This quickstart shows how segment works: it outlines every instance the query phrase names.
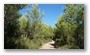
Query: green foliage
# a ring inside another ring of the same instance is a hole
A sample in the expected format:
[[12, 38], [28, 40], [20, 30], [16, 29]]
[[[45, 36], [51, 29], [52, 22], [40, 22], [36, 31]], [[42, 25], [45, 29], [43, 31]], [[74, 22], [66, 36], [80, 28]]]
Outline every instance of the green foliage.
[[18, 38], [15, 43], [17, 45], [16, 48], [24, 49], [25, 48], [29, 48], [29, 38], [28, 40], [27, 35], [23, 34], [25, 35], [20, 35], [22, 36]]
[[18, 31], [19, 33], [18, 29], [19, 30], [18, 26], [18, 22], [20, 21], [16, 20], [19, 18], [20, 14], [19, 15], [18, 10], [23, 8], [23, 7], [27, 5], [22, 5], [16, 4], [18, 5], [10, 4], [5, 4], [4, 7], [4, 48], [7, 49], [15, 48], [15, 43], [14, 45], [15, 41], [14, 42], [13, 38], [16, 39], [19, 35]]
[[[28, 18], [28, 21], [27, 26], [29, 26], [30, 32], [29, 30], [30, 35], [29, 33], [30, 38], [33, 38], [31, 39], [38, 37], [40, 37], [40, 35], [39, 31], [41, 31], [41, 25], [42, 27], [41, 23], [42, 25], [42, 19], [43, 15], [44, 14], [40, 15], [40, 10], [38, 9], [38, 5], [36, 4], [34, 4], [30, 10], [27, 10], [27, 14], [25, 16], [27, 20]], [[25, 28], [27, 29], [28, 27]]]
[[41, 31], [42, 29], [41, 34], [44, 38], [53, 38], [53, 34], [54, 36], [53, 31], [54, 31], [52, 27], [49, 25], [45, 25], [47, 24], [42, 23]]
[[31, 40], [26, 34], [21, 35], [16, 41], [15, 44], [16, 44], [16, 48], [19, 49], [39, 49], [40, 46], [45, 43], [51, 41], [50, 37], [49, 39], [39, 38], [35, 38]]
[[[55, 47], [58, 47], [63, 45], [66, 44], [66, 38], [67, 38], [66, 34], [68, 34], [68, 32], [67, 28], [68, 28], [67, 24], [64, 19], [64, 16], [62, 15], [61, 14], [56, 24], [55, 31], [54, 30], [55, 36], [54, 38], [55, 42]], [[59, 21], [60, 21], [60, 22], [59, 23]], [[67, 26], [67, 27], [66, 28], [66, 26]]]
[[83, 12], [84, 14], [84, 9], [83, 5], [69, 4], [67, 5], [65, 5], [64, 10], [64, 14], [59, 16], [58, 19], [57, 23], [55, 24], [56, 26], [54, 29], [55, 36], [54, 37], [55, 43], [55, 47], [60, 48], [58, 47], [68, 45], [72, 46], [68, 48], [84, 48], [84, 16]]
[[27, 23], [27, 18], [26, 20], [24, 16], [22, 16], [20, 20], [20, 31], [25, 32], [25, 30]]
[[[74, 44], [80, 47], [78, 48], [82, 48], [80, 49], [84, 48], [84, 5], [79, 4], [81, 5], [77, 5], [71, 4], [73, 5], [67, 5], [66, 4], [65, 9], [64, 8], [65, 14], [69, 21], [74, 21], [76, 26], [77, 26], [75, 29], [75, 33], [73, 38], [76, 40], [76, 44]], [[65, 10], [66, 8], [68, 9], [66, 10]], [[67, 15], [67, 13], [68, 13], [68, 14]], [[71, 19], [70, 20], [70, 18], [71, 18]]]

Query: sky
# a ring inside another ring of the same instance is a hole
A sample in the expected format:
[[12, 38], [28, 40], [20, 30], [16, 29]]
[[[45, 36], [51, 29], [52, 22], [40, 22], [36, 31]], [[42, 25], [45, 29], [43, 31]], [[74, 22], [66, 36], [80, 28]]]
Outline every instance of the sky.
[[[44, 21], [42, 22], [48, 25], [51, 25], [53, 28], [55, 26], [55, 22], [58, 20], [58, 16], [60, 16], [60, 14], [63, 14], [63, 8], [64, 4], [38, 4], [38, 8], [40, 9], [40, 15], [44, 10], [44, 16], [42, 21]], [[27, 7], [22, 9], [18, 11], [20, 14], [24, 14], [27, 13], [27, 9], [31, 9], [32, 5], [28, 6]]]

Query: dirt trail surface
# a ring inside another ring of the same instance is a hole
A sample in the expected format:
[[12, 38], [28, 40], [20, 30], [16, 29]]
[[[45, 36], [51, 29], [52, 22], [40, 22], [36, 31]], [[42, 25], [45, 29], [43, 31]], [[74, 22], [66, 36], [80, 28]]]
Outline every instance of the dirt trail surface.
[[53, 41], [46, 43], [44, 45], [43, 44], [41, 48], [38, 49], [55, 49], [53, 45], [55, 42]]

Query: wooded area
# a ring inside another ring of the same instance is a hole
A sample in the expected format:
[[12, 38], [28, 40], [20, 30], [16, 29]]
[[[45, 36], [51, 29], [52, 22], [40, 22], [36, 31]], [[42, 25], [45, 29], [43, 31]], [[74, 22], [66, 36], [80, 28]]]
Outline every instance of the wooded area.
[[42, 22], [44, 15], [45, 15], [43, 11], [41, 15], [40, 13], [40, 10], [38, 8], [39, 5], [35, 4], [34, 3], [30, 11], [29, 9], [28, 9], [26, 14], [24, 15], [19, 14], [18, 11], [19, 10], [24, 8], [29, 5], [25, 4], [23, 5], [21, 4], [4, 4], [4, 49], [38, 49], [45, 43], [52, 41], [52, 40], [55, 41], [54, 47], [57, 49], [61, 49], [59, 48], [66, 49], [84, 49], [84, 5], [82, 4], [65, 4], [65, 6], [63, 8], [64, 14], [60, 14], [59, 18], [57, 15], [58, 19], [55, 24], [55, 27], [53, 27]]

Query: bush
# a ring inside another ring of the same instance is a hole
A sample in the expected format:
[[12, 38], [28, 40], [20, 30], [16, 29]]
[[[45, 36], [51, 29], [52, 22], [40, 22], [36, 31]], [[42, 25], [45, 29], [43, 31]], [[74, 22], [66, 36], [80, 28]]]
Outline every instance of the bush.
[[20, 35], [22, 36], [18, 38], [15, 43], [16, 43], [17, 46], [15, 47], [18, 49], [39, 49], [40, 46], [43, 46], [41, 45], [47, 42], [51, 41], [51, 39], [50, 38], [46, 39], [39, 37], [41, 38], [38, 38], [30, 39], [27, 35], [23, 34], [25, 35]]
[[20, 35], [22, 36], [18, 38], [15, 43], [16, 43], [17, 46], [15, 47], [21, 49], [25, 49], [29, 48], [30, 42], [29, 43], [30, 39], [26, 36], [28, 35]]

